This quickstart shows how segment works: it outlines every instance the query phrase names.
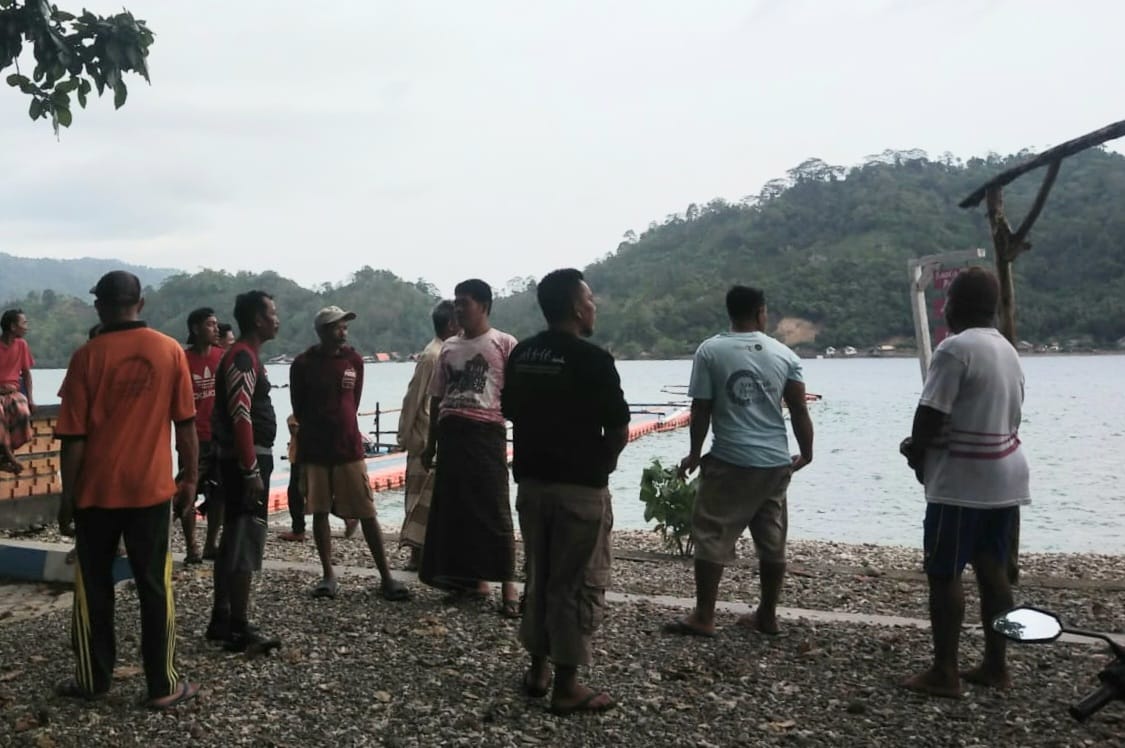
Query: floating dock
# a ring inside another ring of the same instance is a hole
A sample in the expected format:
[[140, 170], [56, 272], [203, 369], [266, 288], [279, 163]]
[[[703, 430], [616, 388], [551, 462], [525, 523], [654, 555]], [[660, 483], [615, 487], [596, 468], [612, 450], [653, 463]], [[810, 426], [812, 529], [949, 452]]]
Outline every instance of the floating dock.
[[[690, 424], [690, 408], [683, 407], [658, 411], [647, 411], [632, 414], [628, 438], [631, 442], [649, 434], [675, 430]], [[403, 451], [366, 458], [369, 481], [374, 492], [381, 492], [403, 488], [405, 484], [407, 456]], [[288, 486], [290, 478], [290, 470], [276, 470], [270, 480], [269, 513], [288, 511]], [[512, 446], [508, 445], [508, 460], [512, 459]]]

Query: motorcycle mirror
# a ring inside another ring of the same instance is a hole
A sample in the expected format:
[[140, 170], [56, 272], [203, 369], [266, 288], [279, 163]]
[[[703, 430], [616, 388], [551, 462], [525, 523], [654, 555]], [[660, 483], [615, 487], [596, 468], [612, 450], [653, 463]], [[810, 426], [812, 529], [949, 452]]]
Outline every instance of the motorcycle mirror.
[[1012, 640], [1026, 643], [1051, 642], [1057, 639], [1062, 633], [1062, 624], [1054, 614], [1027, 606], [1021, 606], [1008, 611], [992, 620], [992, 629]]

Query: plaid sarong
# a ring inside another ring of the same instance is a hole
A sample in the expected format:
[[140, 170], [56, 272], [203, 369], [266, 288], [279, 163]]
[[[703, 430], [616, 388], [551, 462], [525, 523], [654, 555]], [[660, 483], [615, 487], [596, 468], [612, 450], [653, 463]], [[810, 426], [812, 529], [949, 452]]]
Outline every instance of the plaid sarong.
[[13, 388], [3, 387], [0, 391], [0, 443], [7, 443], [11, 450], [14, 451], [29, 441], [32, 436], [30, 407], [26, 396], [21, 392]]
[[501, 424], [485, 423], [451, 415], [440, 420], [437, 463], [435, 467], [434, 487], [422, 556], [419, 579], [425, 584], [441, 588], [455, 587], [480, 581], [504, 582], [514, 580], [514, 536], [509, 497], [509, 477], [506, 456], [506, 428]]
[[408, 457], [405, 484], [405, 515], [400, 537], [400, 545], [416, 548], [423, 548], [433, 491], [434, 473], [423, 468], [419, 455]]

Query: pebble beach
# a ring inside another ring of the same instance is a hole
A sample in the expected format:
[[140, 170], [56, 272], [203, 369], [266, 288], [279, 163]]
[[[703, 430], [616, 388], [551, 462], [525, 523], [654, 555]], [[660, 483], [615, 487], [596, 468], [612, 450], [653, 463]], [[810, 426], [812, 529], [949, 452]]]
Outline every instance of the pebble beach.
[[[927, 699], [896, 687], [898, 680], [926, 665], [931, 649], [926, 627], [811, 621], [792, 608], [926, 619], [926, 588], [917, 548], [802, 541], [791, 543], [781, 636], [770, 637], [733, 627], [734, 614], [725, 614], [713, 640], [664, 635], [661, 625], [686, 610], [655, 603], [644, 596], [692, 597], [691, 561], [670, 555], [653, 532], [616, 532], [612, 591], [638, 596], [610, 606], [585, 680], [614, 696], [616, 708], [602, 715], [555, 717], [545, 699], [526, 698], [518, 687], [526, 659], [517, 639], [517, 624], [497, 615], [494, 602], [455, 603], [412, 580], [413, 602], [387, 603], [374, 591], [377, 578], [361, 538], [334, 538], [342, 591], [335, 600], [315, 600], [308, 593], [318, 574], [313, 543], [284, 543], [271, 534], [266, 557], [272, 562], [255, 587], [255, 617], [262, 627], [284, 638], [281, 653], [255, 660], [229, 654], [203, 639], [211, 597], [211, 567], [176, 567], [179, 670], [203, 687], [196, 700], [164, 714], [139, 707], [144, 681], [138, 664], [139, 614], [130, 581], [118, 587], [118, 665], [114, 687], [106, 700], [87, 705], [54, 696], [51, 687], [72, 672], [66, 588], [18, 584], [43, 604], [0, 613], [0, 745], [40, 746], [379, 746], [482, 745], [745, 746], [933, 745], [1112, 746], [1125, 742], [1125, 707], [1114, 703], [1083, 726], [1072, 721], [1065, 708], [1095, 686], [1095, 674], [1109, 658], [1102, 647], [1068, 644], [1011, 646], [1012, 690], [968, 687], [962, 700]], [[1125, 557], [1088, 554], [1025, 554], [1016, 601], [1054, 610], [1071, 625], [1121, 634], [1125, 622]], [[752, 548], [745, 540], [720, 589], [721, 600], [754, 604], [757, 587]], [[965, 666], [980, 656], [982, 642], [971, 577], [966, 577], [966, 628], [961, 651]], [[63, 541], [47, 529], [22, 537], [47, 542]], [[406, 553], [392, 552], [392, 565], [401, 569]]]

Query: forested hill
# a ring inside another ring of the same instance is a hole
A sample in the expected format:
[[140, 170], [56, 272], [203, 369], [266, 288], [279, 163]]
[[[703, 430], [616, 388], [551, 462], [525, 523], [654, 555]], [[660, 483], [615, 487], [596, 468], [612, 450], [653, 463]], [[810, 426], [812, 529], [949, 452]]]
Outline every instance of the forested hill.
[[[273, 272], [230, 274], [209, 269], [195, 274], [178, 274], [167, 278], [159, 288], [146, 287], [143, 316], [149, 325], [183, 341], [186, 337], [186, 317], [193, 308], [211, 305], [222, 321], [231, 322], [235, 295], [251, 289], [262, 289], [275, 296], [281, 320], [280, 336], [264, 349], [267, 356], [299, 353], [317, 341], [312, 325], [315, 313], [324, 305], [335, 304], [356, 312], [358, 318], [349, 325], [350, 341], [364, 356], [378, 352], [401, 352], [404, 356], [421, 349], [433, 334], [430, 311], [437, 298], [437, 290], [422, 281], [410, 283], [387, 271], [364, 268], [356, 272], [346, 284], [324, 286], [318, 290], [307, 289]], [[65, 367], [71, 353], [85, 341], [89, 327], [97, 321], [88, 293], [82, 300], [46, 291], [39, 293], [32, 292], [19, 303], [30, 319], [29, 339], [39, 367]], [[97, 277], [87, 281], [87, 291]]]
[[[887, 152], [849, 170], [811, 158], [738, 205], [717, 199], [652, 224], [639, 237], [630, 232], [614, 252], [585, 269], [600, 304], [596, 339], [622, 357], [689, 355], [703, 338], [727, 327], [722, 297], [733, 282], [765, 288], [776, 335], [805, 352], [849, 345], [861, 348], [880, 343], [914, 344], [905, 264], [910, 257], [977, 247], [992, 251], [984, 209], [964, 211], [956, 204], [980, 184], [1027, 155], [960, 161], [950, 157], [933, 160], [915, 152]], [[1044, 211], [1032, 233], [1033, 248], [1015, 262], [1020, 338], [1038, 343], [1076, 338], [1109, 347], [1125, 333], [1125, 156], [1097, 149], [1066, 160]], [[145, 318], [157, 328], [183, 340], [188, 311], [209, 304], [228, 322], [236, 293], [259, 287], [276, 295], [282, 321], [281, 335], [266, 352], [296, 354], [313, 342], [312, 317], [322, 305], [338, 304], [360, 315], [350, 326], [352, 341], [362, 353], [420, 351], [432, 334], [428, 314], [438, 294], [426, 281], [408, 282], [387, 271], [364, 267], [345, 284], [310, 290], [272, 272], [234, 275], [215, 271], [173, 275], [146, 292]], [[96, 318], [86, 291], [103, 270], [86, 271], [77, 299], [53, 289], [0, 297], [26, 309], [31, 322], [30, 341], [40, 366], [63, 366]], [[522, 337], [543, 327], [531, 283], [526, 290], [496, 301], [493, 324]], [[1040, 174], [1033, 172], [1004, 189], [1012, 221], [1023, 218], [1038, 187]]]
[[18, 257], [0, 251], [0, 301], [23, 298], [27, 293], [51, 289], [54, 293], [86, 298], [93, 282], [104, 273], [116, 269], [124, 269], [136, 274], [144, 285], [156, 285], [177, 271], [171, 269], [132, 265], [115, 260], [93, 258], [63, 259]]
[[[623, 356], [689, 354], [702, 339], [726, 327], [723, 296], [731, 283], [744, 282], [766, 289], [772, 324], [784, 322], [778, 336], [808, 349], [849, 345], [860, 347], [886, 342], [914, 343], [905, 264], [910, 257], [983, 246], [992, 262], [991, 242], [983, 207], [968, 212], [956, 204], [983, 182], [1028, 155], [962, 161], [950, 157], [934, 160], [913, 152], [887, 152], [849, 170], [811, 158], [738, 205], [719, 200], [692, 206], [635, 236], [630, 232], [614, 253], [585, 269], [600, 304], [597, 340]], [[1125, 169], [1125, 156], [1095, 149], [1066, 160], [1043, 213], [1032, 233], [1032, 250], [1015, 261], [1020, 339], [1080, 338], [1105, 346], [1125, 335]], [[497, 302], [493, 322], [521, 337], [541, 327], [531, 290]], [[1021, 220], [1037, 191], [1042, 172], [1033, 172], [1004, 189], [1011, 221]]]

